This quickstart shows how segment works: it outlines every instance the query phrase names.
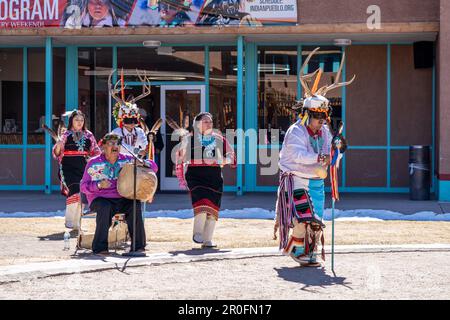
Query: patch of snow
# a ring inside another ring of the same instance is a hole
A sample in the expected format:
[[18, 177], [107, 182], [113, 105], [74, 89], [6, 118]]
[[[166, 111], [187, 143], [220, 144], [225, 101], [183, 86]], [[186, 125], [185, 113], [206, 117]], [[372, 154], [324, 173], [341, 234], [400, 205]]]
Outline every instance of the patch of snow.
[[[385, 210], [359, 209], [355, 210], [343, 210], [335, 209], [335, 221], [388, 221], [392, 220], [413, 221], [450, 221], [450, 213], [442, 214], [437, 214], [433, 212], [425, 211], [409, 215], [391, 211]], [[219, 218], [246, 219], [268, 219], [273, 220], [275, 217], [275, 212], [272, 210], [267, 210], [259, 208], [246, 208], [233, 210], [227, 209], [220, 211]], [[185, 219], [189, 219], [193, 217], [193, 209], [184, 209], [182, 210], [169, 210], [145, 211], [145, 218], [162, 218]], [[37, 218], [50, 217], [59, 218], [64, 217], [64, 211], [59, 211], [55, 212], [27, 212], [5, 213], [0, 213], [0, 218]], [[326, 209], [324, 213], [324, 220], [330, 221], [332, 217], [332, 209]]]

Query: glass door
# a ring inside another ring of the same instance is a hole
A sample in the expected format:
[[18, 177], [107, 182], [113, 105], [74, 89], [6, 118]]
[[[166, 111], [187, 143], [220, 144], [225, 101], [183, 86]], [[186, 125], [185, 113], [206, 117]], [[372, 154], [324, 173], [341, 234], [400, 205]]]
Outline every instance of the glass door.
[[[191, 131], [193, 117], [197, 114], [205, 111], [205, 85], [163, 85], [161, 88], [161, 118], [166, 120], [166, 116], [172, 118], [179, 126]], [[175, 171], [175, 156], [171, 154], [173, 149], [179, 142], [178, 140], [172, 141], [172, 137], [173, 129], [169, 127], [165, 121], [161, 128], [161, 132], [165, 145], [161, 155], [160, 178], [160, 182], [161, 190], [180, 190]]]

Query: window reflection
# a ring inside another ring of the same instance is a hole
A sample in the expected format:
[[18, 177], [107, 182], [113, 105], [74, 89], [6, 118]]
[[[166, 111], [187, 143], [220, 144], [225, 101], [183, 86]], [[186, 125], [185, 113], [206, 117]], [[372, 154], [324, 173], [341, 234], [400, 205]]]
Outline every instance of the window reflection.
[[237, 54], [236, 47], [210, 47], [209, 51], [210, 71], [210, 112], [214, 115], [215, 127], [225, 133], [226, 129], [236, 129], [237, 122], [237, 103], [236, 99], [237, 87]]
[[23, 111], [22, 113], [23, 67], [22, 49], [1, 49], [0, 52], [0, 144], [22, 144], [22, 126], [23, 122], [22, 119]]
[[280, 139], [283, 139], [285, 132], [293, 121], [296, 116], [290, 107], [295, 103], [297, 96], [297, 47], [292, 47], [259, 47], [258, 54], [258, 128], [263, 129], [267, 129], [267, 133], [262, 140], [260, 139], [259, 144], [269, 144], [276, 135], [271, 133], [272, 129], [280, 129]]

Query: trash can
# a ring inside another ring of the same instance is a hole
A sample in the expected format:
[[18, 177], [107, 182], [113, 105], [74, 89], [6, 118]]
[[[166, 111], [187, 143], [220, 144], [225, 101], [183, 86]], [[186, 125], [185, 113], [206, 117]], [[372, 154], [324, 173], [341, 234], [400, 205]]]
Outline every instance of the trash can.
[[409, 147], [409, 172], [410, 194], [410, 200], [430, 200], [431, 171], [430, 166], [430, 146], [415, 145]]

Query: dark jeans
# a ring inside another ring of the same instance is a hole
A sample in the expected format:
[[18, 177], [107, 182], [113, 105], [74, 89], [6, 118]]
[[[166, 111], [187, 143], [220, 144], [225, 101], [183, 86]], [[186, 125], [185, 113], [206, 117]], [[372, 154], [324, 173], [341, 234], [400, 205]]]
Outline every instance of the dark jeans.
[[[97, 213], [96, 218], [96, 228], [92, 247], [94, 253], [97, 253], [108, 250], [108, 231], [111, 225], [112, 217], [117, 213], [124, 213], [126, 216], [126, 220], [131, 239], [132, 239], [134, 230], [133, 229], [133, 201], [125, 198], [112, 199], [110, 198], [100, 198], [95, 199], [91, 204], [90, 209]], [[135, 249], [137, 250], [144, 249], [146, 245], [146, 238], [144, 225], [141, 210], [141, 206], [140, 201], [136, 201], [136, 225], [137, 229], [136, 234], [136, 244]]]

